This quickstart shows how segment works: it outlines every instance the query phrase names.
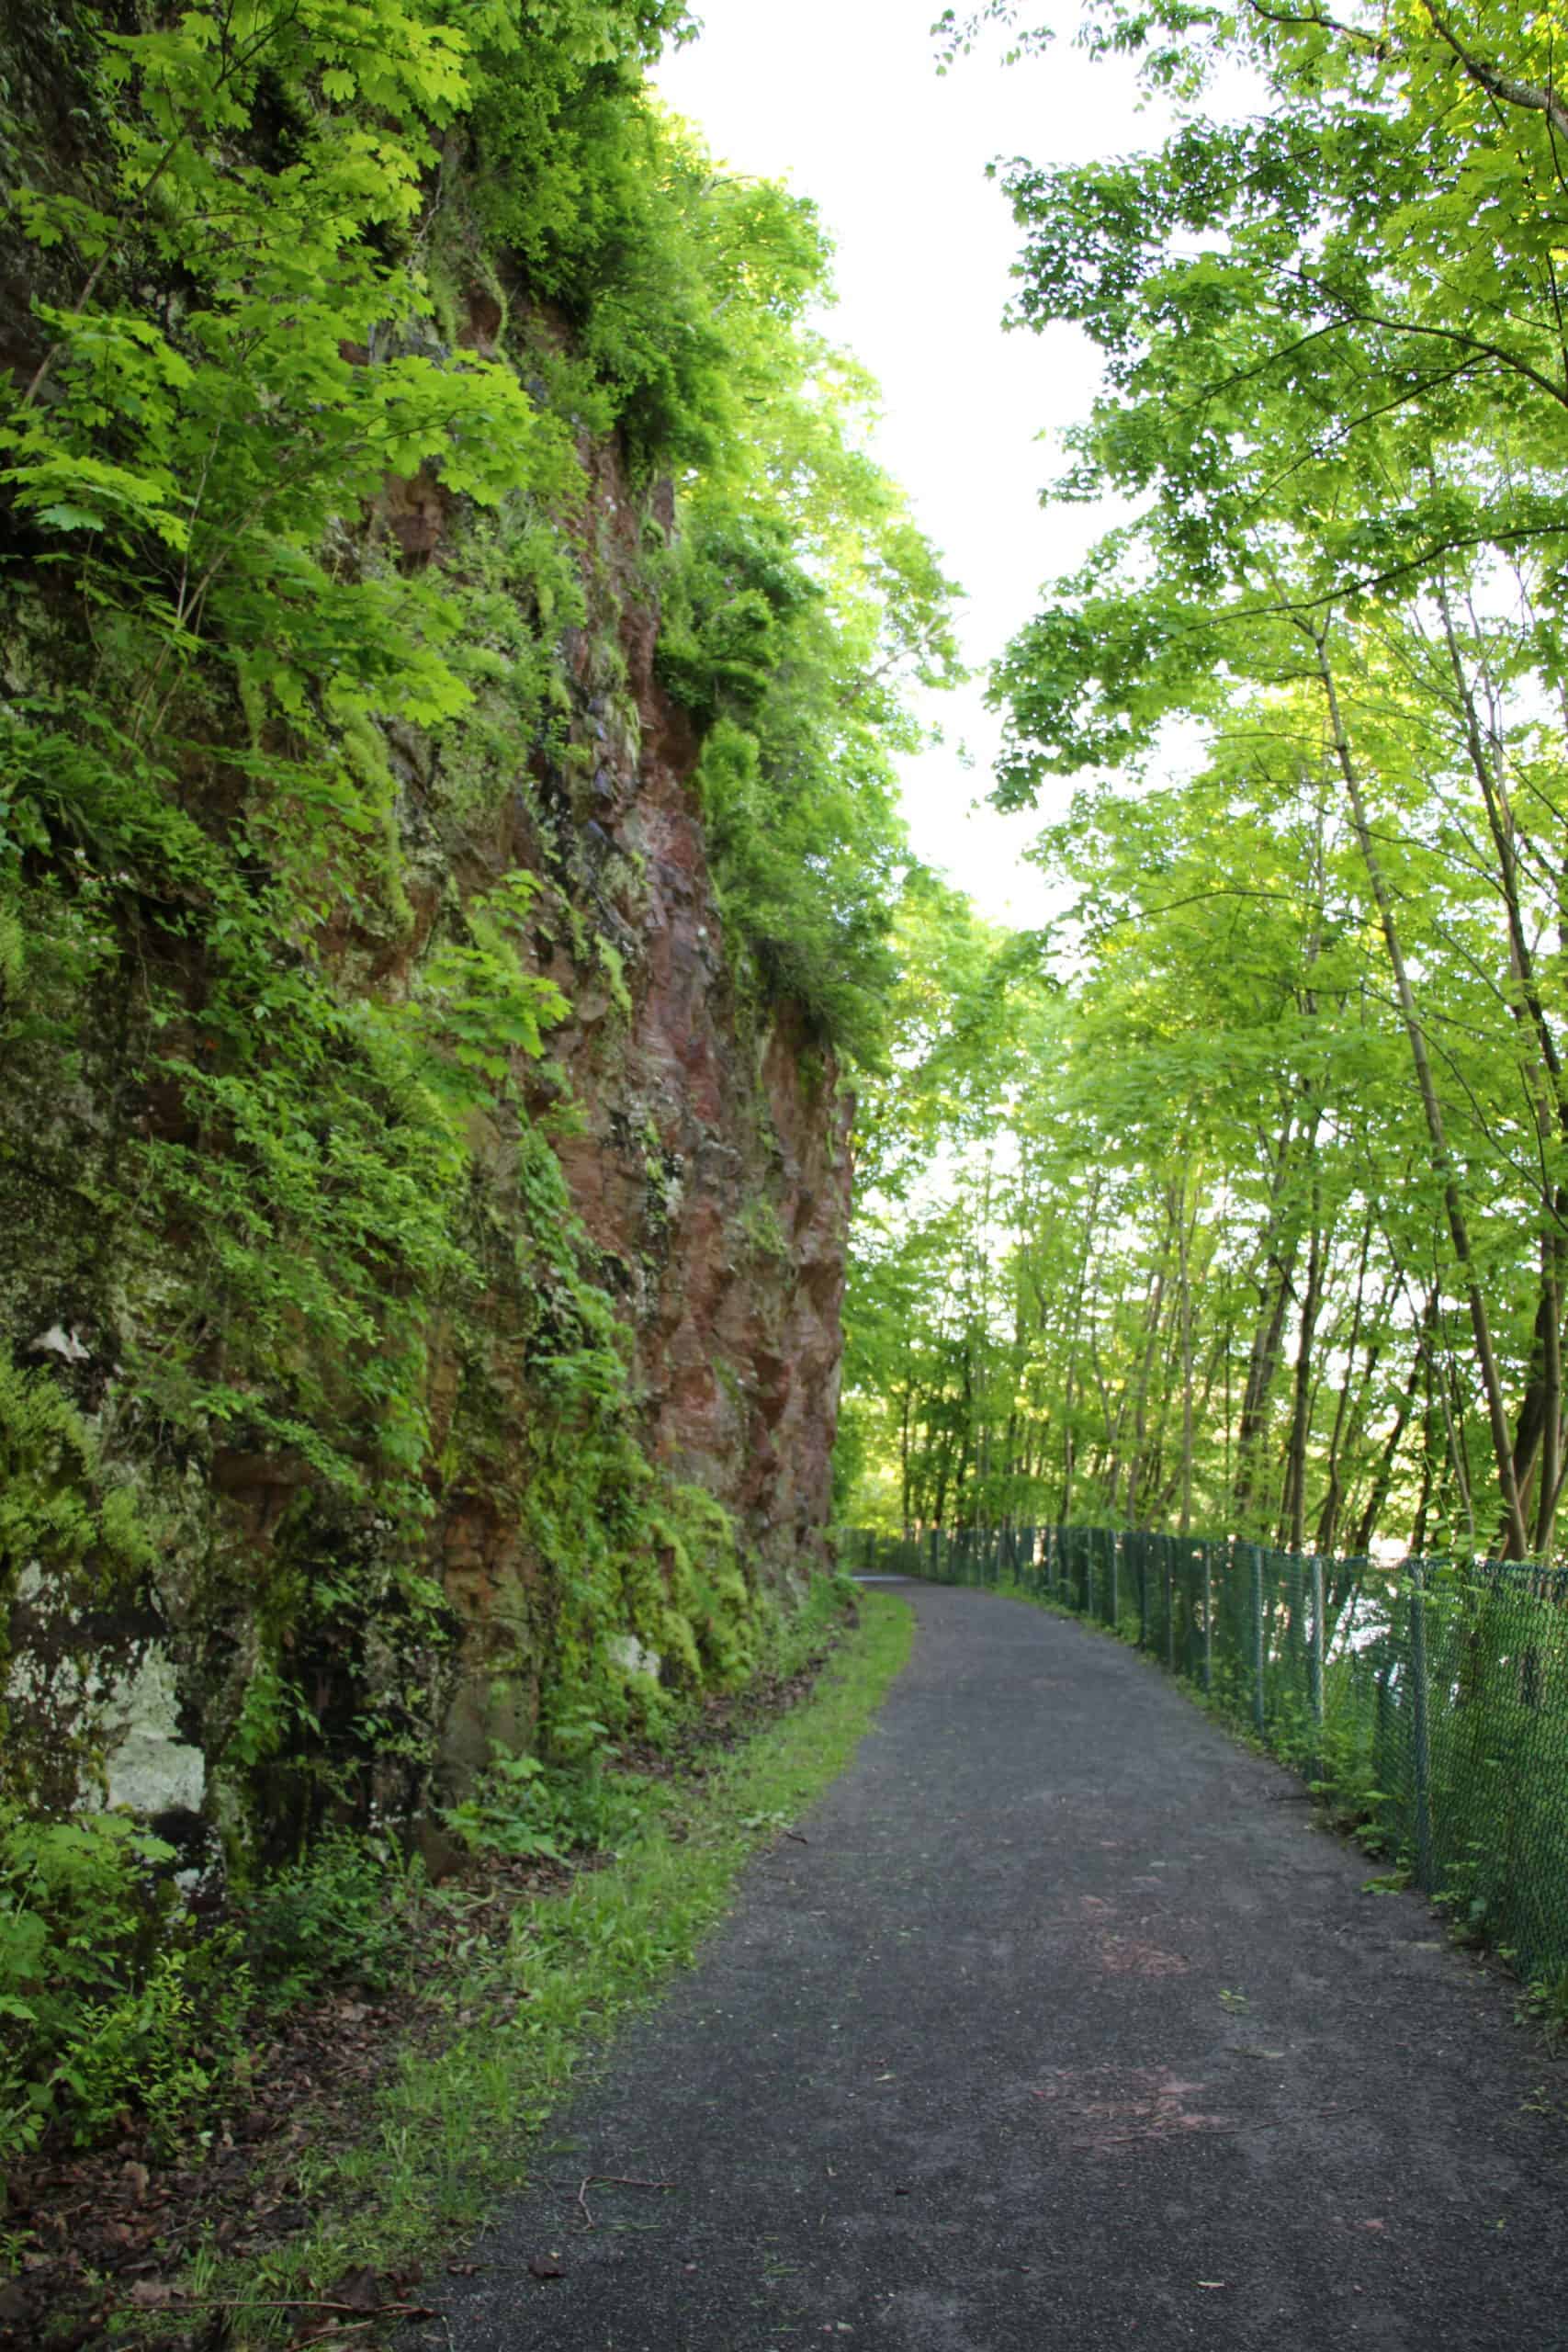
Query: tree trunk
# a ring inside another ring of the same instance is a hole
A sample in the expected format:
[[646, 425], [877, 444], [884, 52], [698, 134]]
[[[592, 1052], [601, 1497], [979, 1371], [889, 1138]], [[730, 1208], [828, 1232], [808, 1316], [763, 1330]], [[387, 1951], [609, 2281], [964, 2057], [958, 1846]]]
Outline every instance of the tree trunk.
[[1373, 838], [1326, 651], [1326, 631], [1314, 634], [1336, 754], [1350, 806], [1354, 830], [1378, 911], [1417, 1081], [1454, 1253], [1462, 1272], [1478, 1366], [1485, 1396], [1493, 1448], [1506, 1526], [1506, 1557], [1520, 1559], [1527, 1555], [1529, 1544], [1513, 1470], [1513, 1456], [1488, 1315], [1475, 1270], [1462, 1201], [1400, 940], [1392, 897]]
[[1437, 1322], [1438, 1295], [1435, 1289], [1427, 1297], [1410, 1374], [1394, 1423], [1384, 1443], [1373, 1485], [1358, 1525], [1353, 1551], [1365, 1555], [1377, 1530], [1377, 1522], [1392, 1482], [1395, 1461], [1421, 1382], [1428, 1336]]
[[[1329, 1444], [1327, 1486], [1320, 1509], [1314, 1538], [1314, 1550], [1320, 1554], [1332, 1552], [1344, 1492], [1341, 1476], [1341, 1453], [1351, 1391], [1351, 1371], [1354, 1365], [1362, 1325], [1367, 1272], [1374, 1219], [1370, 1210], [1363, 1227], [1350, 1331], [1346, 1351], [1347, 1372], [1339, 1391]], [[1369, 1374], [1377, 1358], [1375, 1344], [1368, 1366]]]
[[[1236, 1463], [1233, 1498], [1238, 1517], [1249, 1514], [1258, 1483], [1258, 1464], [1267, 1426], [1272, 1388], [1280, 1358], [1283, 1331], [1300, 1238], [1300, 1221], [1290, 1200], [1292, 1147], [1296, 1140], [1294, 1104], [1288, 1112], [1275, 1156], [1275, 1170], [1269, 1195], [1269, 1225], [1264, 1238], [1264, 1264], [1259, 1317], [1252, 1342], [1236, 1435]], [[1315, 1118], [1307, 1148], [1315, 1143]]]
[[1319, 1186], [1314, 1182], [1306, 1288], [1302, 1301], [1293, 1388], [1292, 1425], [1287, 1452], [1286, 1495], [1288, 1498], [1288, 1525], [1281, 1524], [1287, 1548], [1298, 1554], [1304, 1551], [1306, 1462], [1312, 1387], [1313, 1348], [1323, 1288], [1324, 1238], [1318, 1214]]

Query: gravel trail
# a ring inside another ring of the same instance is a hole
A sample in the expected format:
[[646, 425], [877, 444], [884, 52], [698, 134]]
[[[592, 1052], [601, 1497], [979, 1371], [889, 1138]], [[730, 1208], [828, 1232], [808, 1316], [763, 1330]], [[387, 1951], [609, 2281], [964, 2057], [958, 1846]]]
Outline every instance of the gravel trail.
[[737, 1911], [660, 2008], [620, 2040], [604, 2075], [559, 2116], [535, 2183], [472, 2250], [476, 2275], [446, 2281], [444, 2321], [426, 2338], [464, 2352], [796, 2352], [830, 2341], [875, 2352], [1079, 2352], [1128, 2345], [1246, 2352], [1568, 2352], [1568, 2069], [1512, 2023], [1506, 1985], [1450, 1949], [1420, 1899], [1362, 1891], [1377, 1866], [1314, 1826], [1299, 1782], [1231, 1740], [1136, 1654], [1070, 1623], [986, 1593], [906, 1585], [920, 1625], [914, 1656], [852, 1766], [808, 1817], [750, 1868]]

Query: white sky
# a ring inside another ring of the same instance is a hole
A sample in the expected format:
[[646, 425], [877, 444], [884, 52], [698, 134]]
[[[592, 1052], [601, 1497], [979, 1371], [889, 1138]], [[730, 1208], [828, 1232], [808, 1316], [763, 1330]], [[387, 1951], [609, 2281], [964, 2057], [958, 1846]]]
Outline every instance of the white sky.
[[[1092, 66], [1064, 40], [1044, 57], [1001, 68], [998, 49], [961, 61], [940, 78], [930, 28], [938, 0], [698, 0], [704, 35], [660, 67], [657, 84], [668, 105], [700, 126], [715, 155], [739, 172], [783, 179], [817, 202], [837, 249], [838, 306], [828, 326], [879, 379], [886, 405], [877, 454], [909, 493], [918, 517], [967, 594], [962, 635], [969, 662], [987, 662], [1032, 611], [1041, 582], [1075, 564], [1102, 523], [1079, 507], [1042, 513], [1036, 492], [1060, 469], [1055, 434], [1085, 414], [1098, 378], [1097, 355], [1077, 330], [1004, 334], [1000, 325], [1019, 238], [1001, 191], [984, 176], [987, 161], [1021, 153], [1036, 163], [1081, 161], [1148, 144], [1158, 126], [1135, 115], [1132, 76], [1110, 65]], [[986, 790], [998, 729], [976, 689], [933, 700], [949, 744], [907, 764], [906, 808], [918, 854], [946, 871], [992, 919], [1027, 924], [1043, 919], [1044, 888], [1020, 854], [1051, 811], [1010, 819], [972, 805]], [[1070, 20], [1062, 0], [1039, 0], [1037, 15]], [[962, 739], [976, 757], [966, 773], [956, 755]]]

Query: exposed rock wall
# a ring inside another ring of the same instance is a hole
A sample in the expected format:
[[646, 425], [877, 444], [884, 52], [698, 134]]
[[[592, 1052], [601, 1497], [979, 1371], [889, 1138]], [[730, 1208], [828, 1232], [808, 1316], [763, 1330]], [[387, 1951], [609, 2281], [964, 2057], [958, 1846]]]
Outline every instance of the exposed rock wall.
[[[526, 1118], [550, 1137], [583, 1238], [583, 1266], [626, 1330], [637, 1440], [657, 1479], [700, 1489], [730, 1515], [739, 1570], [750, 1589], [783, 1593], [824, 1559], [850, 1193], [849, 1113], [833, 1061], [788, 1003], [761, 1003], [739, 988], [705, 852], [693, 728], [657, 678], [659, 610], [642, 550], [673, 525], [669, 492], [634, 495], [613, 445], [585, 450], [588, 500], [571, 526], [581, 550], [584, 615], [559, 640], [560, 723], [554, 750], [514, 744], [515, 771], [465, 831], [425, 821], [465, 739], [389, 729], [403, 920], [389, 942], [345, 931], [336, 948], [342, 985], [385, 1003], [408, 998], [440, 926], [500, 874], [536, 876], [527, 952], [569, 1006], [542, 1062], [517, 1059]], [[154, 1252], [91, 1232], [91, 1175], [113, 1152], [129, 1100], [144, 1121], [163, 1115], [155, 1097], [130, 1083], [111, 993], [84, 996], [82, 1066], [67, 1098], [33, 1069], [0, 1121], [8, 1195], [28, 1220], [1, 1298], [16, 1363], [58, 1379], [115, 1472], [153, 1498], [162, 1556], [107, 1610], [32, 1577], [11, 1611], [11, 1721], [33, 1796], [129, 1801], [201, 1843], [198, 1817], [238, 1835], [268, 1813], [295, 1828], [324, 1804], [421, 1804], [458, 1789], [497, 1740], [528, 1742], [559, 1667], [562, 1566], [530, 1504], [531, 1449], [554, 1410], [526, 1266], [480, 1298], [462, 1327], [430, 1329], [433, 1472], [426, 1566], [441, 1587], [446, 1634], [413, 1642], [368, 1606], [297, 1634], [276, 1621], [278, 1585], [374, 1559], [376, 1512], [314, 1517], [314, 1473], [301, 1451], [215, 1431], [209, 1447], [159, 1460], [117, 1361], [128, 1329], [160, 1311], [187, 1318], [177, 1232]], [[592, 1632], [602, 1659], [675, 1674], [723, 1669], [699, 1623], [684, 1668], [661, 1629], [676, 1623], [629, 1574], [605, 1583]], [[389, 483], [383, 518], [411, 564], [462, 564], [463, 516], [419, 481]], [[492, 1227], [516, 1213], [514, 1141], [505, 1119], [473, 1120], [474, 1182]], [[396, 1763], [350, 1769], [377, 1691], [377, 1656], [399, 1646]], [[249, 1731], [266, 1677], [294, 1693], [291, 1724]], [[704, 1588], [716, 1609], [739, 1610], [731, 1568]], [[654, 1544], [657, 1577], [678, 1599], [675, 1546]], [[487, 1399], [483, 1446], [466, 1429], [479, 1371]], [[648, 1545], [629, 1494], [627, 1554]]]
[[[543, 1115], [563, 1096], [580, 1114], [553, 1143], [572, 1200], [632, 1340], [632, 1372], [649, 1456], [672, 1477], [698, 1487], [731, 1514], [748, 1575], [784, 1596], [829, 1562], [827, 1550], [852, 1177], [848, 1139], [853, 1105], [832, 1058], [789, 1004], [760, 1009], [739, 999], [692, 780], [699, 749], [688, 718], [655, 675], [660, 618], [638, 553], [646, 526], [673, 527], [669, 488], [634, 497], [613, 447], [590, 452], [591, 503], [583, 537], [595, 550], [587, 618], [565, 641], [576, 741], [592, 754], [567, 775], [546, 775], [546, 800], [574, 842], [573, 880], [564, 882], [534, 794], [515, 797], [496, 853], [511, 865], [558, 878], [542, 900], [532, 940], [536, 970], [559, 987], [571, 1011], [549, 1039], [553, 1068], [534, 1105]], [[443, 1532], [444, 1584], [466, 1620], [469, 1668], [451, 1708], [448, 1755], [472, 1766], [490, 1737], [526, 1729], [515, 1679], [497, 1694], [484, 1683], [494, 1621], [513, 1618], [518, 1585], [536, 1590], [548, 1566], [531, 1559], [518, 1522], [480, 1494], [449, 1516]], [[615, 960], [585, 970], [571, 939], [572, 896]]]
[[653, 673], [658, 616], [633, 590], [637, 512], [612, 466], [604, 466], [597, 489], [620, 549], [612, 571], [635, 727], [605, 732], [592, 785], [593, 824], [620, 854], [621, 890], [605, 904], [623, 948], [630, 1015], [577, 988], [570, 967], [546, 965], [575, 1004], [571, 1020], [551, 1041], [587, 1114], [586, 1132], [559, 1145], [572, 1195], [597, 1246], [619, 1272], [637, 1340], [636, 1370], [658, 1456], [735, 1511], [752, 1555], [778, 1574], [818, 1560], [827, 1515], [836, 1406], [850, 1185], [849, 1098], [837, 1091], [835, 1069], [788, 1007], [740, 1017], [691, 784], [696, 749], [683, 714], [663, 692]]

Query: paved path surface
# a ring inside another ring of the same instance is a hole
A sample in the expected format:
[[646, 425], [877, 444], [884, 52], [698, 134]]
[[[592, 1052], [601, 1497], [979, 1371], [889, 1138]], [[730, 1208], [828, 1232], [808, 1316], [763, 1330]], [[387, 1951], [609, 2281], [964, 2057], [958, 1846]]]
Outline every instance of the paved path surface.
[[[803, 1825], [810, 1844], [784, 1841], [752, 1866], [739, 1909], [663, 2007], [620, 2042], [606, 2077], [563, 2116], [541, 2180], [472, 2251], [485, 2267], [446, 2301], [454, 2352], [798, 2352], [829, 2340], [869, 2352], [1087, 2352], [1124, 2345], [1403, 2352], [1562, 2352], [1568, 2346], [1568, 2075], [1511, 2022], [1506, 1988], [1449, 1949], [1422, 1903], [1361, 1892], [1372, 1865], [1313, 1826], [1297, 1782], [1225, 1738], [1145, 1660], [1073, 1624], [983, 1593], [908, 1587], [920, 1622], [915, 1657], [851, 1770]], [[595, 2186], [585, 2228], [577, 2188], [588, 2173], [669, 2181], [669, 2192]], [[564, 2277], [539, 2282], [527, 2265], [556, 2253]]]

